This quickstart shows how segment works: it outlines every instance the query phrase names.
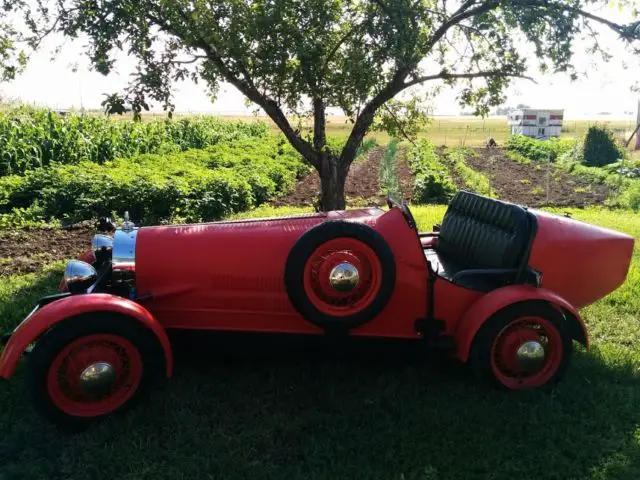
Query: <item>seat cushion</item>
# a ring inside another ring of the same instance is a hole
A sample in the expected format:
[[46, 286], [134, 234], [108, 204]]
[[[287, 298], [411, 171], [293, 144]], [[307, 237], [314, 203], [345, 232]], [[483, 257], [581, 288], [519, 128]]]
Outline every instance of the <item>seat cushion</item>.
[[513, 283], [516, 275], [516, 270], [507, 273], [493, 274], [480, 273], [474, 274], [467, 274], [456, 278], [456, 275], [464, 270], [466, 274], [473, 271], [462, 268], [454, 262], [440, 257], [437, 251], [430, 249], [425, 249], [425, 256], [430, 265], [431, 270], [440, 277], [468, 289], [483, 291], [487, 292]]
[[527, 249], [532, 233], [532, 223], [528, 212], [522, 207], [466, 192], [459, 192], [451, 202], [444, 217], [439, 236], [437, 251], [443, 262], [455, 264], [464, 269], [519, 268]]

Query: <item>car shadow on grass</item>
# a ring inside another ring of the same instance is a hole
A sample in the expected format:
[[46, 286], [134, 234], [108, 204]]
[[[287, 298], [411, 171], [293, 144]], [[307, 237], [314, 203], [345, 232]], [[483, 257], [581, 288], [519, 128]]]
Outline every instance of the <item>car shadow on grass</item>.
[[578, 352], [567, 379], [552, 393], [505, 393], [474, 385], [462, 365], [425, 356], [404, 345], [382, 343], [335, 345], [288, 342], [266, 337], [242, 340], [198, 334], [175, 338], [177, 361], [175, 378], [157, 385], [135, 409], [74, 436], [64, 434], [36, 418], [22, 391], [23, 367], [11, 382], [0, 383], [0, 478], [335, 478], [449, 479], [454, 478], [639, 478], [640, 456], [637, 437], [640, 397], [637, 372], [622, 352], [595, 349], [590, 353]]

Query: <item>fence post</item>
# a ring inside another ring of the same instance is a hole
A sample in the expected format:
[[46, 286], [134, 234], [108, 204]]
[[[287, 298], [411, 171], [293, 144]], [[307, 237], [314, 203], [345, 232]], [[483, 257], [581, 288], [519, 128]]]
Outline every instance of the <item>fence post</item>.
[[546, 204], [549, 205], [550, 197], [550, 190], [549, 192], [550, 186], [551, 166], [552, 162], [551, 161], [551, 154], [549, 154], [548, 159], [546, 185]]

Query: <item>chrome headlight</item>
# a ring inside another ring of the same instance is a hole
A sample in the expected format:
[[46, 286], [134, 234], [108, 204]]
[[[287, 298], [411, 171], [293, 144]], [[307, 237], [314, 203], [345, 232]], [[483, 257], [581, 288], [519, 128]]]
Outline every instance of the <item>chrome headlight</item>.
[[64, 279], [68, 289], [72, 293], [80, 293], [84, 291], [96, 282], [97, 278], [97, 272], [93, 266], [85, 262], [78, 260], [71, 260], [66, 265], [64, 273]]

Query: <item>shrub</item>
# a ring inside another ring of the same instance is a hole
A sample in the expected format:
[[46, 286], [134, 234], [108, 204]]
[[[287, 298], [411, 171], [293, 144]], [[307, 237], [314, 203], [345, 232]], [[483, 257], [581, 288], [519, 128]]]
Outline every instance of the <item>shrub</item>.
[[[514, 135], [510, 137], [507, 146], [507, 150], [511, 153], [516, 153], [516, 162], [522, 157], [527, 160], [532, 161], [548, 161], [550, 157], [553, 162], [560, 156], [572, 148], [575, 143], [573, 139], [552, 138], [548, 140], [541, 140], [528, 137], [521, 135]], [[527, 163], [525, 160], [519, 163]]]
[[310, 169], [295, 152], [279, 137], [271, 136], [259, 140], [241, 139], [235, 142], [216, 145], [204, 150], [193, 150], [165, 155], [148, 154], [105, 162], [103, 166], [86, 160], [74, 165], [55, 163], [48, 167], [28, 171], [23, 177], [11, 176], [0, 179], [0, 214], [35, 207], [48, 219], [59, 219], [73, 222], [128, 211], [135, 220], [144, 224], [152, 224], [176, 217], [189, 221], [202, 221], [218, 219], [250, 208], [266, 201], [269, 197], [287, 192], [298, 177]]
[[425, 203], [432, 202], [447, 203], [457, 190], [453, 181], [445, 168], [440, 161], [432, 143], [425, 140], [420, 140], [418, 144], [410, 151], [409, 159], [409, 163], [414, 176], [414, 182], [412, 200], [417, 203]]
[[630, 209], [637, 212], [640, 211], [640, 180], [632, 180], [621, 177], [622, 179], [618, 190], [618, 194], [607, 201], [608, 206]]
[[587, 166], [600, 167], [617, 162], [624, 157], [624, 152], [618, 147], [612, 131], [607, 128], [599, 126], [590, 126], [582, 144], [581, 154], [582, 158], [581, 162]]
[[605, 184], [610, 176], [610, 173], [604, 169], [586, 166], [574, 160], [575, 157], [574, 152], [569, 152], [564, 155], [556, 162], [556, 166], [571, 174], [579, 177], [591, 183], [600, 184]]

